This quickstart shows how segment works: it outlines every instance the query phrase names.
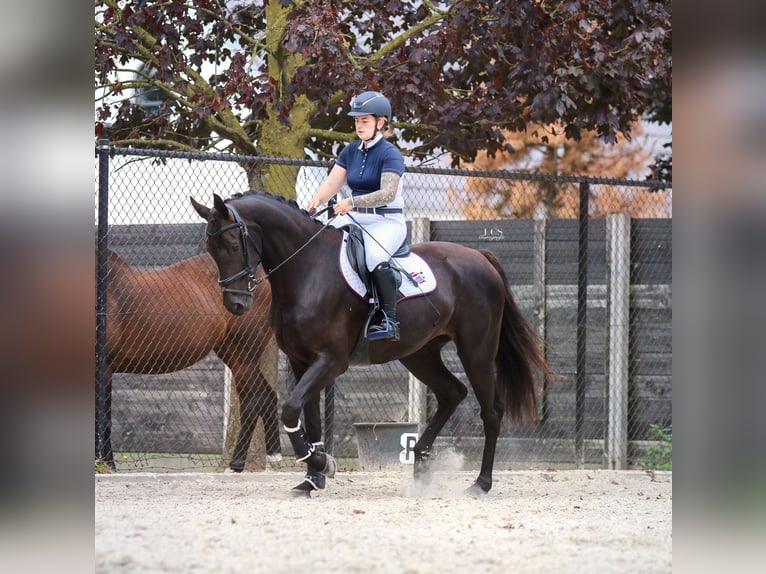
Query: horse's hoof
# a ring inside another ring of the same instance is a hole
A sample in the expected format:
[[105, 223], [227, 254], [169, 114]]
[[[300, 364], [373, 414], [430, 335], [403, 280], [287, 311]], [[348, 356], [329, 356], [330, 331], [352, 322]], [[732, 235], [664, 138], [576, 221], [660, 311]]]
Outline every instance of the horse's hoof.
[[430, 467], [425, 460], [417, 461], [416, 459], [413, 471], [413, 476], [416, 481], [423, 484], [429, 484], [431, 481], [433, 476]]
[[472, 498], [482, 498], [487, 495], [487, 491], [481, 486], [477, 483], [475, 483], [463, 492], [463, 493]]
[[326, 463], [324, 468], [321, 472], [321, 474], [327, 477], [332, 478], [336, 475], [337, 465], [335, 459], [329, 454], [325, 453], [326, 459]]
[[423, 485], [427, 485], [431, 484], [433, 476], [431, 472], [417, 472], [412, 474], [415, 481], [419, 484]]

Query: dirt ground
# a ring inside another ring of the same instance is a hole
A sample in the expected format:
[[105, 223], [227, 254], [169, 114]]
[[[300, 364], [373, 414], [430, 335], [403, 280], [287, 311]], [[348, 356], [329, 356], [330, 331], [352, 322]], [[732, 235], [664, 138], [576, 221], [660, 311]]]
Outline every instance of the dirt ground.
[[437, 472], [429, 486], [417, 485], [408, 470], [383, 473], [339, 472], [326, 489], [308, 498], [294, 498], [289, 491], [303, 476], [293, 472], [270, 472], [234, 474], [116, 474], [95, 476], [95, 572], [100, 573], [324, 573], [365, 574], [605, 572], [670, 572], [672, 568], [672, 472], [585, 470], [537, 470], [496, 472], [493, 490], [482, 499], [467, 498], [462, 493], [475, 479], [475, 472]]

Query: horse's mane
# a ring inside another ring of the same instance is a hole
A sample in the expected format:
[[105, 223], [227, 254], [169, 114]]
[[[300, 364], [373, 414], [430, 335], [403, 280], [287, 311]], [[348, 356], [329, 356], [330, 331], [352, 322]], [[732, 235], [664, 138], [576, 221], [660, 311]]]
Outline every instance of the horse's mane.
[[262, 197], [271, 200], [280, 202], [301, 213], [308, 219], [318, 225], [322, 225], [322, 223], [313, 218], [307, 211], [299, 206], [295, 200], [279, 195], [272, 194], [264, 191], [256, 190], [249, 190], [244, 192], [239, 192], [234, 194], [225, 200], [225, 203], [231, 200], [253, 196]]

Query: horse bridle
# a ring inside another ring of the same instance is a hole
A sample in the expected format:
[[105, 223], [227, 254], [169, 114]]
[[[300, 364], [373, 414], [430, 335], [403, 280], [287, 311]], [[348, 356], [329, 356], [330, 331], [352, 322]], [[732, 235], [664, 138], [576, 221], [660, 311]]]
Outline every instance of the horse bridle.
[[[244, 264], [243, 269], [236, 273], [226, 278], [222, 278], [218, 279], [218, 283], [221, 287], [221, 292], [224, 293], [228, 292], [241, 294], [252, 297], [252, 293], [258, 284], [262, 281], [255, 278], [255, 271], [250, 265], [250, 260], [248, 246], [248, 240], [252, 241], [257, 253], [257, 247], [249, 233], [246, 226], [233, 206], [227, 205], [227, 207], [234, 217], [234, 222], [223, 227], [214, 232], [206, 231], [207, 236], [211, 238], [216, 237], [227, 231], [235, 228], [239, 228], [240, 240], [243, 250]], [[227, 285], [243, 277], [248, 277], [247, 290], [234, 289], [226, 287]], [[259, 263], [262, 255], [258, 252]]]
[[[332, 215], [325, 224], [300, 247], [283, 261], [267, 272], [263, 277], [256, 279], [254, 271], [249, 265], [248, 238], [252, 242], [258, 253], [259, 263], [262, 259], [262, 255], [258, 250], [256, 244], [249, 234], [246, 226], [235, 209], [231, 205], [227, 205], [236, 222], [227, 225], [214, 232], [206, 231], [207, 237], [215, 237], [231, 229], [238, 228], [240, 232], [240, 240], [243, 248], [244, 266], [242, 270], [224, 279], [218, 280], [222, 293], [237, 293], [250, 296], [259, 283], [267, 279], [276, 271], [297, 255], [325, 229], [337, 215]], [[245, 276], [249, 277], [247, 291], [225, 287], [230, 283]], [[320, 215], [332, 207], [329, 205], [314, 216]]]

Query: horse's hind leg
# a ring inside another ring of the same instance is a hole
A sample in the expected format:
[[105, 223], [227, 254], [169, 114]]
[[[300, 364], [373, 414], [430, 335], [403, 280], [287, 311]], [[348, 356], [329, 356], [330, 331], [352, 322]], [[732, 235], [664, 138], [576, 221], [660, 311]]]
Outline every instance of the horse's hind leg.
[[434, 341], [414, 354], [399, 360], [404, 366], [433, 392], [437, 400], [437, 408], [433, 416], [428, 422], [425, 429], [413, 448], [415, 457], [414, 476], [418, 479], [427, 479], [431, 473], [428, 462], [435, 439], [447, 421], [467, 394], [467, 390], [464, 384], [451, 373], [444, 364], [441, 357], [441, 348], [444, 343]]
[[256, 363], [246, 365], [236, 365], [231, 368], [239, 400], [240, 422], [240, 428], [229, 466], [232, 471], [240, 472], [244, 469], [247, 455], [254, 431], [259, 417], [263, 420], [266, 448], [266, 452], [268, 456], [280, 455], [278, 419], [278, 403], [276, 391], [270, 385], [258, 368]]
[[480, 349], [491, 349], [495, 347], [488, 343], [477, 348], [474, 343], [470, 352], [461, 352], [461, 348], [458, 344], [458, 353], [479, 404], [485, 437], [480, 473], [475, 482], [466, 492], [471, 495], [478, 496], [488, 493], [492, 486], [492, 481], [495, 452], [503, 415], [503, 406], [497, 395], [494, 368], [494, 360], [490, 353], [483, 353]]

